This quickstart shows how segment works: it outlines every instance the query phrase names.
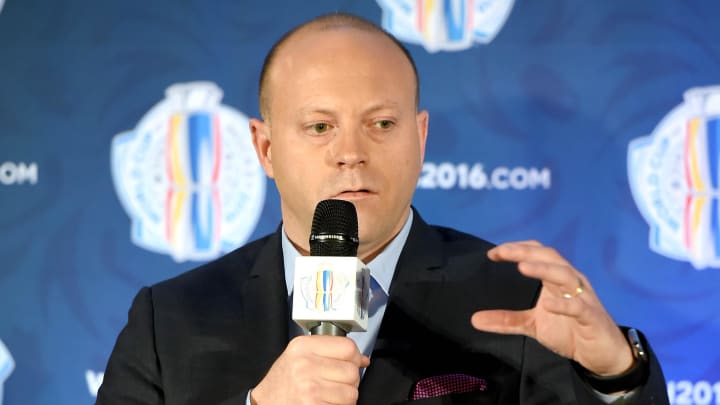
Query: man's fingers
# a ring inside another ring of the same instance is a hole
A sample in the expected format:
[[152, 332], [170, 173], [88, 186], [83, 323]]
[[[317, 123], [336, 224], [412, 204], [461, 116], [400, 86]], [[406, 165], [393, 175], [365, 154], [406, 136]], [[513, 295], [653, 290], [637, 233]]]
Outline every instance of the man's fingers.
[[542, 281], [545, 288], [550, 288], [554, 294], [568, 298], [592, 291], [590, 284], [586, 277], [569, 265], [548, 263], [546, 262], [522, 262], [517, 265], [520, 272], [526, 276]]
[[577, 276], [575, 271], [572, 267], [562, 264], [557, 264], [545, 262], [522, 262], [518, 264], [518, 269], [526, 276], [559, 286], [565, 286], [577, 284]]
[[583, 293], [588, 294], [592, 289], [587, 279], [560, 255], [555, 249], [544, 246], [536, 241], [523, 241], [500, 244], [488, 252], [488, 257], [492, 260], [517, 262], [519, 271], [526, 276], [537, 279], [543, 282], [544, 287], [558, 297], [573, 298]]
[[357, 401], [361, 367], [366, 367], [369, 363], [368, 357], [361, 354], [353, 340], [346, 337], [313, 335], [315, 336], [299, 336], [292, 339], [282, 354], [273, 364], [268, 372], [252, 391], [252, 400], [256, 403], [294, 403], [301, 397], [305, 403], [354, 405]]
[[488, 251], [488, 257], [494, 261], [508, 261], [517, 262], [526, 261], [549, 262], [555, 262], [568, 264], [566, 260], [553, 248], [545, 246], [536, 241], [522, 241], [518, 242], [509, 242], [498, 245]]
[[350, 385], [341, 383], [337, 383], [329, 381], [322, 381], [316, 388], [315, 392], [311, 393], [321, 401], [328, 404], [356, 404], [359, 397], [359, 392], [356, 385]]
[[501, 310], [482, 310], [474, 313], [471, 318], [471, 322], [472, 326], [479, 330], [496, 333], [505, 334], [520, 334], [534, 337], [534, 329], [532, 323], [533, 321], [532, 310], [519, 311]]
[[319, 374], [322, 379], [333, 382], [352, 385], [356, 387], [359, 383], [359, 367], [354, 363], [319, 357], [313, 366], [313, 367], [317, 369]]
[[334, 336], [313, 335], [311, 336], [299, 336], [293, 339], [288, 346], [289, 350], [306, 351], [316, 356], [325, 357], [352, 362], [359, 367], [364, 363], [363, 356], [352, 339], [346, 337]]
[[[522, 311], [504, 310], [483, 310], [475, 312], [471, 318], [471, 322], [472, 326], [479, 330], [496, 333], [505, 334], [518, 334], [535, 337], [536, 328], [535, 321], [535, 313], [536, 309], [531, 309]], [[580, 300], [576, 298], [567, 299], [559, 297], [549, 297], [542, 300], [541, 304], [544, 310], [550, 313], [575, 318], [579, 318], [583, 312], [586, 304]]]
[[360, 353], [354, 341], [346, 337], [314, 335], [310, 336], [301, 336], [297, 337], [291, 341], [292, 350], [299, 352], [306, 352], [312, 357], [313, 367], [320, 374], [323, 379], [330, 381], [357, 385], [359, 381], [359, 369], [368, 366], [370, 361], [368, 357]]
[[586, 304], [578, 297], [574, 297], [569, 299], [562, 297], [551, 297], [544, 300], [542, 304], [545, 310], [551, 313], [579, 319], [583, 312]]

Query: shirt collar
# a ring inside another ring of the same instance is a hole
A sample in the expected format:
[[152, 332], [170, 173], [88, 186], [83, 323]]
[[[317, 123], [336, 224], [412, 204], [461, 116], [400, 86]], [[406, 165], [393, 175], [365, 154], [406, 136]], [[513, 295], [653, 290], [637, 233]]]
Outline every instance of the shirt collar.
[[[385, 249], [366, 265], [370, 269], [371, 275], [378, 283], [385, 293], [389, 295], [390, 284], [394, 274], [398, 260], [407, 239], [411, 226], [414, 214], [411, 209], [403, 227], [397, 235], [385, 248]], [[286, 284], [288, 295], [292, 294], [293, 288], [295, 259], [301, 255], [290, 241], [285, 232], [284, 224], [281, 233], [282, 241], [282, 249], [284, 261], [284, 268]]]

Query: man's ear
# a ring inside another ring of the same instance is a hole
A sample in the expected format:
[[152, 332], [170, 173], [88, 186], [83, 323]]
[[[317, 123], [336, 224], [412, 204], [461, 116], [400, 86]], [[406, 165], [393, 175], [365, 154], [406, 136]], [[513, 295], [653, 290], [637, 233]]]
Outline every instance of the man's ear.
[[267, 176], [271, 178], [274, 178], [271, 149], [270, 127], [268, 123], [252, 117], [249, 122], [249, 126], [252, 137], [252, 142], [259, 162]]
[[421, 162], [425, 161], [424, 160], [425, 150], [427, 138], [429, 122], [429, 114], [426, 110], [422, 110], [417, 114], [416, 119], [417, 128], [418, 134], [418, 139], [420, 147], [420, 152]]

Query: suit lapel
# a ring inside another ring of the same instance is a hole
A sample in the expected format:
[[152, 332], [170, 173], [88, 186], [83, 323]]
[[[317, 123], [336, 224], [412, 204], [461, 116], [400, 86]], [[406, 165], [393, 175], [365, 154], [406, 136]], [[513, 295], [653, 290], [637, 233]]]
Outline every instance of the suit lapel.
[[288, 340], [288, 324], [289, 320], [287, 290], [284, 279], [283, 260], [280, 238], [281, 230], [277, 230], [261, 249], [251, 271], [242, 286], [243, 308], [242, 314], [247, 345], [254, 353], [252, 357], [253, 367], [261, 378], [286, 347]]
[[373, 352], [371, 362], [360, 385], [360, 405], [381, 404], [398, 404], [406, 401], [415, 382], [422, 378], [435, 375], [461, 373], [486, 378], [492, 378], [490, 390], [484, 397], [495, 398], [503, 380], [503, 389], [515, 390], [514, 382], [518, 380], [519, 357], [522, 350], [522, 338], [484, 333], [476, 330], [470, 325], [470, 315], [476, 310], [504, 304], [500, 298], [508, 295], [501, 283], [487, 280], [492, 277], [485, 253], [490, 244], [483, 245], [472, 239], [475, 247], [469, 251], [461, 245], [459, 249], [462, 254], [453, 254], [451, 263], [445, 249], [452, 249], [439, 230], [429, 227], [415, 211], [412, 228], [398, 262], [390, 290], [388, 304]]
[[404, 330], [410, 320], [407, 316], [407, 311], [415, 311], [422, 307], [422, 292], [418, 293], [413, 286], [422, 281], [436, 279], [439, 275], [433, 270], [440, 267], [443, 262], [441, 243], [437, 236], [421, 218], [418, 213], [414, 212], [413, 224], [395, 270], [385, 313], [373, 352], [370, 366], [366, 371], [360, 386], [359, 405], [382, 404], [401, 402], [407, 400], [411, 388], [417, 377], [408, 363], [407, 355], [419, 357], [423, 354], [415, 352], [416, 336], [408, 336], [416, 331]]

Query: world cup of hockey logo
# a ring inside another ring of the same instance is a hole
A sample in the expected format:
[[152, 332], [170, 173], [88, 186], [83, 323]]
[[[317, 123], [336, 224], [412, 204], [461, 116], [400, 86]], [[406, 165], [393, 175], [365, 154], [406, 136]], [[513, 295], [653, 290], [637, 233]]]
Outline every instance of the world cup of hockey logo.
[[630, 184], [634, 199], [644, 217], [650, 226], [650, 247], [653, 251], [674, 259], [688, 261], [697, 269], [720, 266], [720, 86], [689, 89], [685, 94], [684, 103], [672, 110], [658, 125], [651, 135], [633, 140], [629, 145], [628, 164]]
[[330, 311], [333, 307], [332, 303], [333, 285], [333, 273], [328, 270], [322, 270], [317, 272], [316, 277], [316, 289], [315, 308], [316, 310], [325, 312]]
[[222, 90], [212, 82], [192, 82], [172, 85], [166, 91], [166, 98], [150, 110], [140, 121], [134, 130], [116, 135], [112, 144], [111, 164], [114, 183], [119, 199], [132, 221], [131, 237], [135, 244], [152, 251], [171, 255], [176, 261], [212, 259], [244, 243], [253, 231], [263, 206], [266, 180], [256, 159], [248, 128], [248, 119], [238, 111], [221, 104]]
[[3, 400], [3, 391], [4, 383], [10, 375], [14, 369], [15, 363], [9, 351], [2, 341], [0, 339], [0, 405], [2, 404]]
[[329, 312], [337, 309], [337, 305], [340, 303], [349, 287], [350, 282], [343, 273], [337, 271], [333, 271], [332, 264], [328, 263], [321, 263], [315, 272], [310, 275], [302, 277], [300, 281], [299, 289], [307, 308], [319, 312]]
[[492, 41], [505, 23], [513, 7], [514, 0], [377, 0], [383, 10], [382, 25], [384, 29], [392, 34], [401, 41], [422, 45], [428, 52], [447, 51], [458, 51], [470, 48], [475, 43], [485, 44]]

